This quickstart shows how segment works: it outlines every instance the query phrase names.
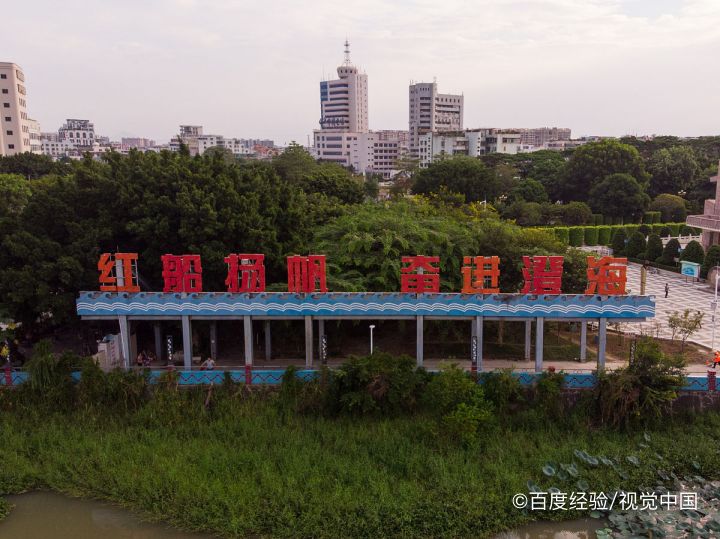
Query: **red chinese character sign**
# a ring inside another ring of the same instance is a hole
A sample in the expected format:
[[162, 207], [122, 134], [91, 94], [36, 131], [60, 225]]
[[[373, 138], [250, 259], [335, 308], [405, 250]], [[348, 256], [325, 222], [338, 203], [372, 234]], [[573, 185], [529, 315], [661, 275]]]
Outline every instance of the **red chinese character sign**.
[[404, 293], [438, 293], [440, 288], [439, 261], [439, 257], [435, 256], [415, 256], [411, 257], [402, 257], [401, 280], [401, 291]]
[[563, 256], [523, 256], [523, 275], [525, 282], [522, 291], [523, 294], [560, 294], [563, 269]]
[[491, 294], [499, 292], [499, 257], [495, 256], [486, 257], [482, 256], [475, 257], [464, 257], [464, 265], [461, 270], [463, 278], [463, 283], [462, 294]]
[[253, 293], [265, 291], [265, 278], [264, 255], [260, 254], [232, 254], [224, 259], [228, 266], [228, 273], [225, 282], [228, 292], [235, 293]]
[[301, 256], [295, 255], [287, 257], [288, 279], [288, 291], [298, 293], [327, 292], [325, 259], [325, 255], [317, 255]]
[[587, 269], [588, 285], [585, 294], [616, 295], [624, 295], [627, 278], [626, 274], [627, 270], [627, 258], [615, 258], [606, 256], [599, 259], [592, 257], [587, 258]]
[[138, 257], [137, 253], [103, 253], [100, 257], [98, 264], [100, 290], [110, 292], [139, 292], [140, 290], [138, 283], [137, 270], [137, 263]]
[[187, 293], [196, 292], [202, 292], [202, 269], [200, 255], [176, 255], [166, 254], [161, 257], [163, 268], [162, 275], [164, 282], [163, 292], [183, 292]]

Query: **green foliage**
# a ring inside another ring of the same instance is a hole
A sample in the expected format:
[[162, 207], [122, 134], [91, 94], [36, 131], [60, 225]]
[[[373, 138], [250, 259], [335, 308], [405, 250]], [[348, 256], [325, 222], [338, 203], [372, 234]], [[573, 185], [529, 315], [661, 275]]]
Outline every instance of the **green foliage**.
[[145, 400], [148, 389], [148, 380], [142, 372], [117, 369], [105, 374], [95, 362], [89, 360], [83, 364], [80, 380], [77, 384], [76, 396], [78, 405], [88, 410], [100, 409], [113, 411], [124, 414], [139, 410]]
[[79, 366], [81, 362], [80, 358], [67, 352], [57, 357], [52, 351], [50, 340], [41, 340], [35, 346], [31, 357], [25, 366], [29, 376], [28, 383], [22, 385], [19, 391], [29, 404], [34, 404], [43, 409], [67, 409], [72, 405], [74, 386], [71, 375], [74, 368]]
[[615, 256], [624, 254], [626, 245], [626, 235], [624, 229], [620, 228], [622, 229], [617, 229], [611, 240], [611, 247]]
[[683, 226], [679, 223], [669, 223], [667, 226], [669, 227], [671, 231], [671, 235], [674, 237], [678, 237], [680, 234], [680, 227]]
[[544, 371], [538, 378], [533, 388], [533, 407], [549, 418], [559, 418], [563, 412], [563, 397], [562, 393], [565, 383], [565, 375], [561, 372], [556, 372]]
[[493, 200], [501, 194], [501, 183], [492, 172], [480, 160], [465, 156], [455, 156], [450, 158], [437, 160], [415, 174], [412, 193], [426, 195], [439, 192], [443, 186], [452, 192], [463, 194], [467, 203], [488, 200]]
[[480, 376], [480, 380], [486, 397], [501, 418], [510, 411], [517, 410], [525, 401], [525, 397], [522, 386], [518, 379], [512, 375], [512, 370], [495, 370], [497, 371], [483, 372]]
[[654, 198], [649, 207], [655, 213], [659, 213], [661, 222], [665, 223], [670, 222], [680, 222], [685, 220], [687, 215], [686, 203], [684, 199], [678, 196], [670, 194], [660, 194]]
[[653, 225], [653, 232], [660, 236], [662, 238], [668, 237], [672, 236], [672, 229], [667, 225]]
[[511, 189], [508, 196], [508, 200], [513, 201], [520, 201], [540, 203], [548, 202], [548, 196], [542, 184], [538, 181], [528, 178], [519, 181], [516, 186]]
[[603, 216], [600, 214], [592, 214], [592, 224], [596, 226], [600, 226], [603, 225]]
[[649, 236], [652, 232], [652, 226], [644, 224], [642, 224], [636, 229], [640, 232], [645, 236]]
[[602, 227], [597, 227], [593, 226], [591, 227], [589, 226], [584, 228], [584, 238], [583, 240], [585, 245], [590, 246], [596, 246], [601, 244], [599, 240], [599, 229]]
[[641, 338], [637, 342], [634, 358], [631, 357], [627, 367], [600, 374], [595, 391], [598, 405], [599, 418], [602, 424], [626, 428], [652, 423], [667, 415], [672, 401], [677, 397], [677, 393], [684, 383], [683, 369], [685, 361], [680, 357], [668, 357], [661, 352], [659, 344], [648, 338]]
[[589, 224], [593, 218], [592, 210], [588, 205], [583, 202], [574, 201], [567, 204], [560, 206], [560, 210], [562, 213], [562, 219], [563, 223], [571, 226]]
[[[642, 222], [646, 224], [652, 224], [659, 223], [661, 218], [661, 212], [655, 211], [648, 211], [644, 213]], [[651, 206], [652, 208], [652, 203]]]
[[675, 259], [678, 258], [680, 249], [680, 243], [676, 238], [672, 238], [665, 245], [661, 259], [659, 261], [660, 263], [665, 265], [672, 266], [676, 265]]
[[646, 248], [646, 241], [644, 235], [640, 232], [633, 232], [630, 236], [626, 245], [624, 253], [627, 257], [634, 258], [638, 258], [640, 254], [644, 252]]
[[700, 174], [700, 168], [693, 149], [685, 146], [677, 146], [666, 149], [660, 149], [653, 153], [648, 167], [651, 177], [648, 192], [654, 196], [666, 193], [677, 193], [681, 191], [686, 191], [695, 184]]
[[[631, 184], [633, 189], [641, 189], [646, 184], [648, 177], [641, 156], [635, 148], [611, 139], [607, 139], [602, 141], [585, 144], [574, 151], [567, 164], [566, 175], [563, 187], [564, 200], [593, 201], [596, 195], [601, 195], [602, 191], [595, 188], [608, 177], [617, 174], [623, 175], [623, 184], [628, 183], [625, 179], [625, 175], [631, 176], [637, 182], [637, 187]], [[621, 216], [625, 213], [617, 214], [618, 208], [609, 207], [609, 201], [616, 198], [615, 188], [609, 197], [603, 197], [602, 202], [597, 205], [601, 208], [608, 208], [611, 212], [606, 212], [602, 209], [598, 212], [606, 216]], [[633, 214], [638, 210], [634, 206], [629, 213]], [[613, 181], [605, 187], [616, 186]]]
[[565, 245], [569, 245], [569, 229], [566, 227], [555, 227], [554, 232], [556, 239], [560, 242]]
[[705, 256], [704, 250], [701, 244], [694, 240], [689, 242], [683, 250], [680, 256], [680, 261], [687, 261], [702, 264], [704, 260]]
[[18, 174], [29, 180], [33, 180], [49, 174], [62, 174], [67, 173], [69, 167], [65, 164], [60, 162], [54, 162], [50, 156], [34, 154], [29, 152], [26, 152], [10, 156], [0, 157], [0, 174]]
[[693, 312], [689, 309], [685, 309], [682, 314], [676, 311], [672, 312], [668, 317], [668, 326], [672, 332], [673, 341], [676, 335], [680, 335], [682, 344], [681, 351], [684, 351], [684, 346], [687, 339], [702, 328], [702, 321], [704, 317], [704, 313], [700, 311]]
[[649, 197], [645, 194], [641, 185], [632, 175], [624, 173], [618, 173], [607, 176], [590, 190], [590, 203], [593, 210], [607, 216], [633, 221], [640, 220], [649, 202]]
[[705, 254], [705, 257], [701, 269], [701, 277], [707, 278], [709, 273], [711, 269], [720, 264], [720, 245], [711, 245]]
[[656, 234], [652, 234], [648, 236], [645, 258], [650, 261], [654, 262], [661, 258], [663, 253], [663, 248], [662, 239]]
[[611, 242], [611, 235], [612, 229], [608, 226], [599, 226], [598, 229], [598, 242], [597, 240], [598, 245], [604, 245], [609, 246]]
[[585, 232], [585, 228], [581, 227], [569, 227], [569, 245], [574, 247], [578, 247], [582, 246], [584, 242]]

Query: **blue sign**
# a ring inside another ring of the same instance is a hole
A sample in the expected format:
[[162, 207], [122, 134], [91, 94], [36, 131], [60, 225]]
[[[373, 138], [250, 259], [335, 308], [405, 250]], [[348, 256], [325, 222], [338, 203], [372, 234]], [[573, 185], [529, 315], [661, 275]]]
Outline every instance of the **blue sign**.
[[681, 274], [689, 277], [698, 278], [700, 274], [700, 264], [687, 261], [681, 261]]

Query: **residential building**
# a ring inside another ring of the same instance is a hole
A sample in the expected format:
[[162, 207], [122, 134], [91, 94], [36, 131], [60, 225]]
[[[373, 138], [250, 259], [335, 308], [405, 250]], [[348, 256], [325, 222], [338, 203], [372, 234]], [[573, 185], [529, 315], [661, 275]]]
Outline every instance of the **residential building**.
[[130, 149], [134, 149], [145, 150], [155, 146], [156, 145], [155, 141], [150, 139], [137, 137], [122, 137], [121, 140], [121, 144], [123, 148]]
[[30, 151], [31, 149], [30, 129], [28, 124], [25, 79], [22, 69], [17, 64], [9, 62], [0, 62], [0, 156], [7, 156]]
[[515, 129], [511, 130], [521, 132], [521, 144], [538, 147], [546, 147], [550, 142], [571, 140], [571, 129], [567, 128], [549, 127], [542, 127], [540, 128], [531, 128]]
[[81, 151], [87, 150], [88, 151], [92, 150], [96, 138], [94, 128], [94, 124], [88, 120], [76, 119], [67, 119], [66, 122], [58, 131], [59, 140], [68, 142]]
[[447, 94], [438, 93], [436, 81], [431, 83], [411, 83], [409, 87], [409, 150], [412, 157], [419, 158], [419, 142], [422, 135], [435, 132], [440, 133], [461, 131], [463, 127], [464, 101], [463, 95]]
[[56, 159], [67, 156], [75, 151], [75, 146], [68, 141], [61, 141], [57, 139], [57, 134], [55, 134], [55, 139], [49, 139], [43, 136], [40, 141], [41, 145], [41, 153]]
[[716, 191], [714, 199], [709, 199], [704, 202], [704, 210], [702, 215], [691, 215], [687, 217], [686, 221], [688, 225], [702, 229], [702, 245], [706, 251], [710, 246], [720, 244], [720, 162], [718, 168], [718, 174], [709, 180], [716, 183]]
[[41, 139], [41, 134], [40, 123], [36, 120], [28, 118], [27, 120], [29, 139], [30, 137], [30, 152], [37, 154], [42, 154]]
[[429, 132], [420, 136], [418, 146], [418, 156], [421, 168], [425, 168], [436, 159], [456, 155], [465, 155], [476, 157], [492, 153], [516, 154], [525, 151], [531, 151], [531, 147], [521, 145], [521, 132], [492, 128], [480, 128], [467, 130], [441, 133]]

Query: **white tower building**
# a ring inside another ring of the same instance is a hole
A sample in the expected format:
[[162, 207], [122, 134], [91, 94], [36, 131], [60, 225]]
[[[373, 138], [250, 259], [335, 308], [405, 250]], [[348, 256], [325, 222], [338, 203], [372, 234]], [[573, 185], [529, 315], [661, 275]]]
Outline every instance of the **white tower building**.
[[431, 83], [414, 83], [409, 86], [409, 148], [411, 157], [419, 158], [419, 141], [421, 136], [427, 133], [435, 133], [461, 131], [463, 127], [463, 121], [464, 99], [463, 95], [445, 94], [438, 94], [436, 81]]
[[14, 63], [0, 62], [0, 155], [7, 156], [31, 151], [30, 131], [27, 114], [26, 91], [24, 84], [24, 75], [20, 67]]

